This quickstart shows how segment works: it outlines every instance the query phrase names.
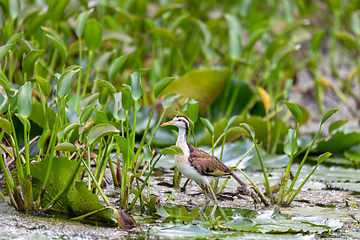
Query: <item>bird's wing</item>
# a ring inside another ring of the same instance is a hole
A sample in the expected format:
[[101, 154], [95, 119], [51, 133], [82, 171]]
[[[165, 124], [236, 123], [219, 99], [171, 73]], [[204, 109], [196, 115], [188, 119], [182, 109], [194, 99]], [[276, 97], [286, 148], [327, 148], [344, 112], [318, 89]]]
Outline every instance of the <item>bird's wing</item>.
[[231, 175], [231, 170], [223, 163], [217, 158], [189, 144], [190, 152], [189, 161], [192, 166], [200, 173], [204, 175], [216, 177], [221, 177]]

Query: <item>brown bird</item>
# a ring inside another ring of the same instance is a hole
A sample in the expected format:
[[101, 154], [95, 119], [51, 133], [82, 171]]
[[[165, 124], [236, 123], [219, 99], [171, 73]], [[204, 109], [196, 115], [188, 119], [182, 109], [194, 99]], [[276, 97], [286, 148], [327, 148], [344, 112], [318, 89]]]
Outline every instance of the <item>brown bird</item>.
[[[218, 203], [218, 201], [211, 186], [211, 181], [224, 177], [232, 176], [240, 185], [245, 186], [247, 185], [239, 179], [224, 163], [217, 158], [201, 150], [196, 148], [188, 143], [187, 140], [189, 128], [189, 119], [183, 115], [179, 115], [174, 117], [171, 121], [162, 124], [161, 126], [165, 126], [172, 125], [178, 127], [179, 131], [176, 146], [180, 147], [184, 154], [182, 155], [175, 155], [175, 163], [181, 173], [186, 177], [199, 183], [200, 183], [200, 186], [205, 186], [203, 189], [206, 196], [206, 202], [199, 212], [203, 212], [209, 204], [210, 200], [206, 190], [209, 189], [214, 199], [214, 207], [210, 216], [214, 216]], [[260, 202], [256, 197], [251, 191], [251, 195], [256, 202]]]

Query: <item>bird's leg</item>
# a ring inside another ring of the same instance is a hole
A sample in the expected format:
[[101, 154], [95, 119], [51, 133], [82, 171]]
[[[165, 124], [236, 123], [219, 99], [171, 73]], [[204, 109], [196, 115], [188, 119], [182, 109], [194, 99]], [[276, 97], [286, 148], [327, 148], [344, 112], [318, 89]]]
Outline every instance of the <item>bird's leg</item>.
[[208, 194], [208, 192], [206, 188], [207, 187], [205, 187], [201, 184], [198, 185], [203, 189], [203, 190], [206, 197], [206, 201], [204, 205], [199, 211], [201, 213], [203, 213], [206, 209], [210, 202], [210, 198]]
[[214, 206], [213, 208], [210, 216], [214, 219], [215, 219], [215, 213], [218, 206], [218, 201], [213, 190], [211, 186], [207, 187], [209, 188], [213, 197], [214, 201]]

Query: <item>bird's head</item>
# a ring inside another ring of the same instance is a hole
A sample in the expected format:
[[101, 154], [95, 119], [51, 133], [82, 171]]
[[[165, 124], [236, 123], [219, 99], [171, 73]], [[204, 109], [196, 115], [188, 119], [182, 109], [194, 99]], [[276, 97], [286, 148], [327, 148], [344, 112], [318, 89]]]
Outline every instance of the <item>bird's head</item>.
[[171, 125], [175, 126], [179, 128], [189, 129], [189, 119], [184, 115], [176, 115], [171, 121], [163, 123], [161, 126], [161, 127]]

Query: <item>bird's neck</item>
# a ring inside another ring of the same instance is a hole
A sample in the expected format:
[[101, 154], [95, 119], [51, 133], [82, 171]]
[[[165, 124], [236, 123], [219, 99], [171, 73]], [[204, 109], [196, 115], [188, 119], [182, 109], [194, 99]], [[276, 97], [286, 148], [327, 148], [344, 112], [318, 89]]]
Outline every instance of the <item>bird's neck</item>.
[[180, 147], [183, 151], [184, 153], [189, 151], [189, 148], [187, 143], [187, 139], [188, 133], [187, 129], [183, 128], [179, 128], [178, 136], [176, 144], [176, 146]]

